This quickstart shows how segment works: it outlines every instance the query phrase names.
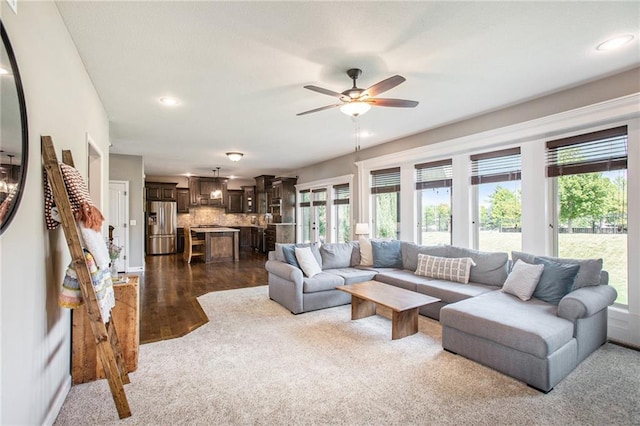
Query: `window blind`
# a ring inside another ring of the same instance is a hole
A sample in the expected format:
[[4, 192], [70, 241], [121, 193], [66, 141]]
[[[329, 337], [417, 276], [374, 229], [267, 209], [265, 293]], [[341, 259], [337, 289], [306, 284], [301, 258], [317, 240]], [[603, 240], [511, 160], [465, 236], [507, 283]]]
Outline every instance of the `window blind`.
[[314, 194], [312, 204], [313, 206], [317, 206], [326, 205], [326, 188], [321, 188], [323, 189], [315, 189], [311, 191]]
[[520, 147], [473, 155], [470, 157], [471, 161], [471, 181], [472, 185], [519, 180], [521, 179], [521, 160]]
[[416, 176], [416, 189], [419, 190], [433, 188], [452, 187], [452, 159], [419, 164], [415, 164]]
[[567, 175], [625, 169], [627, 168], [628, 143], [627, 132], [627, 125], [614, 128], [547, 142], [547, 177], [553, 177]]
[[400, 191], [400, 167], [394, 168], [371, 171], [371, 194], [390, 193]]
[[342, 184], [333, 186], [334, 192], [334, 205], [345, 204], [349, 204], [349, 199], [350, 195], [349, 188], [349, 184]]
[[299, 204], [300, 207], [309, 207], [311, 206], [310, 197], [310, 190], [306, 189], [308, 190], [302, 190], [299, 192], [300, 196], [300, 200], [301, 200]]

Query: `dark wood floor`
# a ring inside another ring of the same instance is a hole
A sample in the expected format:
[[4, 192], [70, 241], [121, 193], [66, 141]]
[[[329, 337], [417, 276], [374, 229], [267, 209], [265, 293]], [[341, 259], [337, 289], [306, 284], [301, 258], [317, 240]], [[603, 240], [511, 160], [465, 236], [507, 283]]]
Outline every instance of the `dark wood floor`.
[[196, 258], [189, 265], [182, 259], [182, 255], [166, 255], [146, 256], [145, 271], [140, 280], [140, 343], [146, 343], [183, 336], [209, 321], [195, 298], [209, 292], [257, 286], [267, 284], [267, 273], [264, 267], [266, 255], [241, 250], [239, 262], [229, 262], [205, 264]]

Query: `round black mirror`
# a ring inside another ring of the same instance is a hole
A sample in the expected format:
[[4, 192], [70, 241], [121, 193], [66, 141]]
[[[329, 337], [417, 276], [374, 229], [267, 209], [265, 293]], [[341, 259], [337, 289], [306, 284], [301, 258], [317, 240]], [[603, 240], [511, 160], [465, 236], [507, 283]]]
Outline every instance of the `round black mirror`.
[[0, 235], [6, 230], [16, 212], [24, 190], [28, 156], [28, 138], [26, 108], [22, 85], [15, 57], [4, 25], [0, 22], [0, 28], [2, 43], [0, 50]]

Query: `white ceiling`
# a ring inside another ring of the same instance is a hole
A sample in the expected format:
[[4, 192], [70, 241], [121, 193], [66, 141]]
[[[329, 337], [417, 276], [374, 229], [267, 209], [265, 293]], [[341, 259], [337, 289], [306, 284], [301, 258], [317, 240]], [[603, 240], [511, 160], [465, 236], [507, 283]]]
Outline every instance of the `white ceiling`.
[[[379, 97], [412, 99], [421, 102], [416, 109], [375, 107], [359, 119], [360, 128], [373, 134], [360, 140], [363, 148], [372, 146], [639, 66], [640, 2], [190, 2], [56, 2], [106, 110], [111, 126], [112, 153], [143, 155], [146, 175], [210, 175], [213, 168], [221, 166], [221, 174], [248, 178], [265, 173], [283, 175], [307, 165], [349, 153], [355, 148], [354, 122], [336, 108], [299, 117], [296, 113], [335, 103], [337, 99], [302, 88], [309, 83], [340, 92], [352, 86], [344, 71], [353, 67], [364, 70], [357, 86], [364, 88], [398, 73], [408, 80]], [[597, 52], [594, 47], [611, 36], [631, 32], [636, 37], [631, 44], [615, 52]], [[181, 105], [169, 109], [157, 102], [163, 94], [180, 98]], [[241, 162], [233, 163], [223, 155], [229, 150], [246, 153]]]

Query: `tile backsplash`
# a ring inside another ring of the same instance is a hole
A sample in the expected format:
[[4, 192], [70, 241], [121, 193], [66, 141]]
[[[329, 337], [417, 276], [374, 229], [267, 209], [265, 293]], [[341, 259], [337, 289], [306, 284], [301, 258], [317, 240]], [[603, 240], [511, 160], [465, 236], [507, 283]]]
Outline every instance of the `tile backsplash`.
[[[203, 206], [201, 207], [191, 207], [189, 213], [180, 213], [177, 215], [178, 227], [203, 225], [239, 226], [262, 225], [266, 225], [266, 220], [263, 215], [253, 214], [237, 214], [231, 213], [227, 214], [224, 208], [220, 208]], [[252, 223], [252, 217], [253, 219], [255, 223]]]

